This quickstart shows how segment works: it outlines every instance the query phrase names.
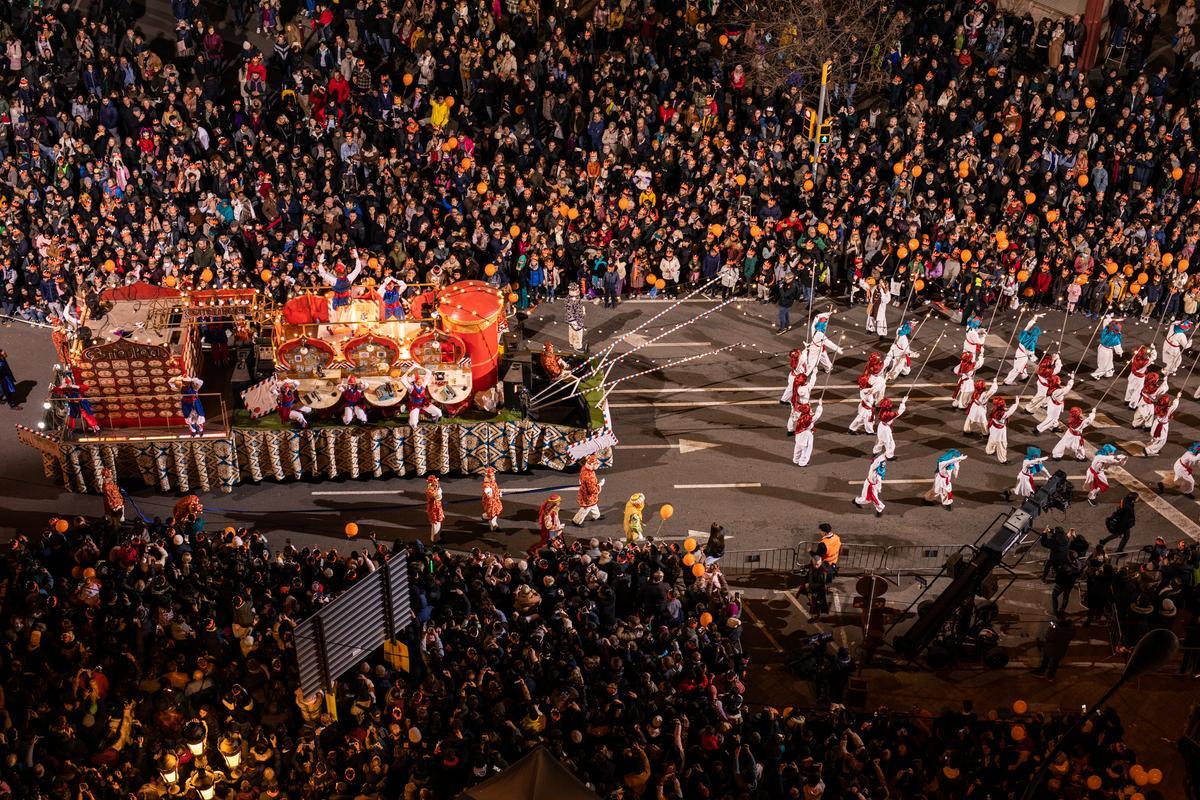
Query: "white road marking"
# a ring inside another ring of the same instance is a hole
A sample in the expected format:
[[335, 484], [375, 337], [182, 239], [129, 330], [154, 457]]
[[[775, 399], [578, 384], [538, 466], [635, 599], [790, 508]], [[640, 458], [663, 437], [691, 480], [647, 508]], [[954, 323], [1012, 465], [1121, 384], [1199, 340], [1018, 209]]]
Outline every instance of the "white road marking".
[[776, 639], [767, 627], [757, 616], [752, 610], [749, 603], [744, 603], [743, 608], [754, 624], [755, 626], [759, 628], [778, 653], [785, 652]]
[[642, 345], [643, 348], [666, 347], [710, 347], [713, 343], [710, 341], [698, 341], [694, 342], [648, 342]]
[[[752, 386], [738, 387], [726, 386], [704, 387], [652, 388], [619, 388], [610, 390], [609, 394], [667, 394], [737, 392], [782, 392], [783, 384], [772, 386]], [[949, 383], [915, 383], [913, 388], [944, 388], [957, 386], [956, 382]], [[826, 387], [822, 382], [821, 389], [858, 389], [857, 384], [830, 384]]]
[[[689, 530], [688, 534], [684, 535], [660, 536], [652, 537], [656, 540], [663, 541], [682, 541], [688, 538], [702, 539], [707, 540], [709, 534], [705, 532], [693, 531]], [[724, 537], [727, 540], [734, 538], [736, 535], [728, 534]]]
[[636, 450], [643, 449], [647, 450], [658, 449], [678, 449], [682, 454], [720, 447], [719, 443], [704, 442], [686, 439], [681, 438], [676, 444], [623, 445], [618, 443], [617, 447], [621, 450]]
[[393, 495], [404, 494], [404, 490], [325, 490], [321, 491], [312, 491], [311, 495], [315, 496], [336, 495]]
[[674, 489], [695, 489], [718, 488], [759, 488], [763, 485], [757, 481], [753, 483], [724, 483], [702, 484], [678, 484], [674, 485]]
[[670, 302], [675, 303], [718, 303], [723, 301], [717, 299], [705, 298], [679, 299], [664, 297], [658, 298], [625, 299], [621, 301], [619, 305], [632, 304], [654, 304]]
[[[781, 405], [776, 398], [769, 400], [740, 400], [718, 401], [676, 401], [658, 402], [654, 401], [639, 403], [610, 403], [609, 408], [698, 408], [728, 406], [764, 406]], [[922, 397], [916, 399], [923, 403], [950, 403], [955, 398], [947, 397]], [[860, 403], [859, 398], [844, 398], [822, 401], [832, 404]]]

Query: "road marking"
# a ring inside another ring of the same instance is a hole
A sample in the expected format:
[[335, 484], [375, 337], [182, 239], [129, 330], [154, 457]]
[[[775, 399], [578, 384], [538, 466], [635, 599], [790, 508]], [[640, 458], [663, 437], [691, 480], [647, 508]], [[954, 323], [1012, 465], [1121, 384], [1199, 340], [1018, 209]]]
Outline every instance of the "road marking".
[[762, 632], [778, 653], [785, 652], [776, 639], [767, 627], [757, 616], [752, 610], [749, 603], [744, 603], [743, 608], [752, 621]]
[[681, 438], [676, 444], [623, 445], [618, 443], [617, 447], [621, 450], [658, 449], [679, 449], [680, 454], [684, 454], [714, 448], [720, 447], [719, 443], [704, 442], [686, 439]]
[[[735, 387], [724, 386], [712, 387], [643, 388], [611, 389], [609, 394], [670, 394], [722, 392], [782, 392], [783, 384], [774, 386], [757, 386]], [[913, 384], [913, 388], [944, 388], [958, 386], [954, 383], [919, 383]], [[826, 387], [823, 383], [821, 388], [838, 389], [858, 389], [858, 384], [830, 384]]]
[[710, 347], [713, 343], [710, 341], [698, 341], [694, 342], [648, 342], [639, 346], [643, 348], [662, 347]]
[[624, 299], [618, 305], [631, 304], [654, 304], [670, 302], [675, 303], [713, 303], [724, 302], [718, 299], [704, 298], [678, 299], [663, 297], [658, 298]]
[[718, 488], [760, 488], [763, 484], [756, 482], [752, 483], [725, 483], [703, 484], [678, 484], [674, 485], [674, 489], [695, 489]]
[[[688, 538], [704, 539], [707, 540], [709, 534], [706, 532], [693, 531], [689, 530], [687, 535], [658, 536], [652, 537], [656, 540], [665, 541], [682, 541]], [[726, 534], [725, 539], [729, 540], [736, 537], [732, 534]]]
[[404, 490], [326, 490], [322, 491], [312, 491], [311, 495], [315, 496], [332, 495], [395, 495], [404, 494]]
[[[609, 408], [699, 408], [725, 406], [764, 406], [781, 405], [777, 399], [769, 400], [742, 400], [720, 401], [677, 401], [659, 402], [653, 401], [641, 403], [610, 403]], [[945, 397], [922, 397], [917, 399], [922, 403], [950, 403], [955, 398]], [[859, 398], [845, 398], [825, 401], [831, 404], [839, 404], [860, 403]]]
[[777, 594], [784, 595], [799, 612], [806, 623], [815, 624], [819, 630], [822, 626], [818, 623], [813, 623], [805, 607], [799, 601], [796, 597], [794, 592], [789, 590], [775, 590]]

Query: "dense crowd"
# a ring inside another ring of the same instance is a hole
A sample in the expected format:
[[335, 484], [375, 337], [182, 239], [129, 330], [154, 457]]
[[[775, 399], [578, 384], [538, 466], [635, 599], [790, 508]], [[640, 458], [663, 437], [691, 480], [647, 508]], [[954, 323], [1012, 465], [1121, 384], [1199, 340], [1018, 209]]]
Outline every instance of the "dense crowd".
[[[131, 23], [131, 3], [100, 0], [83, 10], [66, 3], [0, 3], [9, 74], [0, 92], [1, 302], [3, 312], [38, 320], [115, 283], [141, 279], [174, 286], [254, 284], [281, 295], [292, 285], [319, 286], [319, 263], [365, 261], [364, 281], [386, 275], [436, 283], [474, 276], [517, 288], [521, 306], [560, 293], [577, 279], [596, 297], [700, 286], [772, 299], [787, 273], [837, 295], [866, 277], [892, 280], [900, 297], [920, 278], [919, 295], [976, 311], [1003, 296], [1074, 305], [1091, 314], [1112, 301], [1142, 311], [1196, 312], [1200, 289], [1187, 269], [1200, 233], [1194, 218], [1200, 178], [1192, 131], [1198, 90], [1194, 0], [1181, 3], [1164, 24], [1156, 8], [1125, 0], [1110, 3], [1106, 41], [1121, 46], [1094, 82], [1075, 68], [1085, 40], [1081, 21], [1012, 16], [985, 2], [885, 3], [881, 10], [901, 22], [897, 40], [876, 43], [871, 56], [888, 80], [866, 90], [848, 79], [831, 87], [832, 140], [814, 167], [806, 137], [816, 86], [802, 75], [779, 86], [757, 83], [754, 63], [767, 49], [761, 31], [732, 24], [706, 3], [668, 10], [626, 0], [600, 0], [586, 15], [524, 1], [306, 3], [293, 18], [270, 0], [233, 2], [232, 47], [205, 2], [176, 0], [176, 54], [164, 61]], [[1154, 43], [1177, 25], [1167, 57], [1147, 63]]]
[[[674, 545], [576, 541], [566, 548], [546, 547], [528, 560], [481, 553], [455, 555], [416, 542], [394, 552], [373, 540], [325, 550], [272, 547], [254, 530], [206, 530], [200, 505], [184, 501], [170, 520], [128, 524], [89, 519], [55, 520], [14, 540], [0, 559], [4, 596], [0, 625], [0, 797], [107, 799], [168, 796], [212, 779], [217, 798], [442, 798], [495, 774], [540, 743], [604, 798], [959, 797], [1019, 789], [1072, 717], [1028, 712], [979, 715], [973, 710], [851, 713], [837, 704], [813, 711], [747, 703], [748, 657], [741, 643], [742, 598], [726, 585], [717, 564], [697, 577]], [[354, 582], [401, 554], [409, 562], [415, 616], [406, 666], [374, 653], [340, 680], [334, 696], [304, 695], [299, 686], [293, 639], [297, 624]], [[1112, 798], [1142, 770], [1114, 712], [1106, 711], [1076, 739], [1052, 774], [1058, 788], [1100, 785], [1087, 798]]]

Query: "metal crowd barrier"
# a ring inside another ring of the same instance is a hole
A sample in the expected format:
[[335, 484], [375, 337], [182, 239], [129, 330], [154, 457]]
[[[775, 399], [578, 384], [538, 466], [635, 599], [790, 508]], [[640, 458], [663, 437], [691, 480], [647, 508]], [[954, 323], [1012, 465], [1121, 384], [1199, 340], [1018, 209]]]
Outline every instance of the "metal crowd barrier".
[[793, 547], [770, 548], [726, 551], [719, 561], [721, 572], [727, 576], [746, 575], [758, 572], [775, 572], [789, 573], [795, 571], [799, 566], [797, 549]]

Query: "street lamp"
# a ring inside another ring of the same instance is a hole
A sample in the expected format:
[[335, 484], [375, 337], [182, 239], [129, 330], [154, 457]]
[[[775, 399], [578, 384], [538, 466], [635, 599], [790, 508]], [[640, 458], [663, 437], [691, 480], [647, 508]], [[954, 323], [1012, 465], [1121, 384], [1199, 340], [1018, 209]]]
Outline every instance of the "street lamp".
[[189, 782], [191, 786], [197, 793], [201, 800], [212, 800], [215, 795], [215, 790], [217, 782], [216, 777], [213, 772], [207, 769], [203, 769], [196, 772]]
[[237, 769], [240, 764], [241, 756], [241, 738], [235, 733], [228, 733], [221, 738], [218, 744], [218, 749], [224, 760], [226, 765], [231, 771]]
[[157, 758], [157, 768], [162, 779], [168, 786], [176, 784], [179, 779], [178, 764], [178, 760], [174, 754], [168, 752], [164, 752]]
[[208, 732], [207, 725], [202, 721], [197, 719], [193, 719], [186, 724], [183, 730], [183, 734], [184, 740], [189, 750], [193, 756], [201, 756], [205, 751]]
[[1098, 709], [1118, 690], [1127, 682], [1161, 666], [1173, 656], [1180, 645], [1175, 633], [1167, 629], [1155, 629], [1144, 635], [1136, 645], [1120, 677], [1058, 740], [1053, 750], [1047, 755], [1038, 771], [1028, 784], [1022, 796], [1022, 800], [1031, 800], [1044, 778], [1047, 771], [1075, 732], [1084, 722], [1097, 713]]

